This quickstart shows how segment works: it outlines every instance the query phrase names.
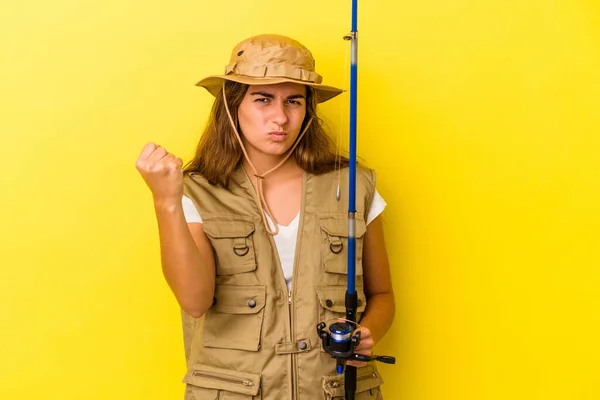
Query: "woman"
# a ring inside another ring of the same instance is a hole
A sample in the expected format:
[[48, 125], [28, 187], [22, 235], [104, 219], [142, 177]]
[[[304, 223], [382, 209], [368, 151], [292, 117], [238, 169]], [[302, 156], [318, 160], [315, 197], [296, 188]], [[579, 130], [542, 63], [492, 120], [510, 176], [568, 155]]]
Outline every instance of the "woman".
[[[321, 84], [311, 52], [293, 39], [277, 35], [258, 35], [242, 41], [233, 50], [225, 75], [208, 77], [197, 83], [216, 97], [210, 118], [192, 161], [183, 169], [181, 159], [152, 143], [146, 144], [137, 161], [137, 168], [151, 190], [158, 222], [163, 273], [182, 310], [187, 367], [185, 399], [309, 399], [343, 397], [343, 375], [335, 375], [335, 361], [323, 350], [315, 327], [320, 321], [330, 322], [345, 316], [348, 160], [337, 155], [317, 116], [316, 104], [333, 98], [343, 90]], [[362, 338], [356, 353], [369, 354], [391, 325], [394, 314], [394, 300], [380, 214], [386, 204], [376, 192], [374, 172], [363, 167], [357, 168], [357, 226], [356, 233], [358, 313]], [[379, 387], [382, 382], [374, 364], [350, 362], [358, 368], [358, 398], [381, 398]]]

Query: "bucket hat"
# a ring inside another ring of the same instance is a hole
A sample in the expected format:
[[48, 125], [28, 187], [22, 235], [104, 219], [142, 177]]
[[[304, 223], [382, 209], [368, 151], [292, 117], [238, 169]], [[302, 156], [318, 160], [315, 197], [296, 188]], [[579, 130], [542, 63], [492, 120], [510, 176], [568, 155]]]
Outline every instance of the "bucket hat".
[[311, 87], [316, 95], [317, 102], [324, 102], [345, 91], [335, 87], [322, 84], [323, 77], [315, 71], [315, 61], [311, 53], [304, 45], [293, 39], [282, 35], [272, 34], [262, 34], [247, 38], [236, 45], [232, 51], [229, 63], [226, 67], [223, 75], [209, 75], [195, 84], [207, 89], [213, 96], [217, 96], [226, 80], [252, 85], [262, 85], [292, 82], [306, 85]]

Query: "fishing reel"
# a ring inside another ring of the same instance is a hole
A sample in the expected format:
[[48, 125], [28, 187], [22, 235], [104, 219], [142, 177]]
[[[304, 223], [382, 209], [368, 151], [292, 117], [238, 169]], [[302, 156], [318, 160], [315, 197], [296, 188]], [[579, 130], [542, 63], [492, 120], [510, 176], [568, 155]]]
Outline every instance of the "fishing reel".
[[348, 360], [366, 362], [373, 361], [377, 361], [389, 364], [395, 364], [395, 357], [389, 356], [380, 356], [374, 355], [370, 356], [353, 353], [360, 342], [361, 338], [361, 331], [356, 331], [353, 336], [353, 325], [358, 325], [350, 321], [346, 320], [332, 323], [327, 327], [326, 322], [320, 322], [317, 326], [317, 332], [322, 342], [323, 347], [326, 352], [336, 359], [336, 370], [339, 375], [344, 371], [345, 365]]

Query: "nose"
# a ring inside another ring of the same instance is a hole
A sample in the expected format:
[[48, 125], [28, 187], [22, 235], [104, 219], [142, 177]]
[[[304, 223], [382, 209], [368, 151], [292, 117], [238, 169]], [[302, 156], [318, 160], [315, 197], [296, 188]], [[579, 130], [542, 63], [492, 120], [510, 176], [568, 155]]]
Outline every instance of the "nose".
[[288, 116], [286, 111], [285, 104], [282, 103], [284, 102], [276, 102], [272, 105], [274, 106], [270, 109], [272, 110], [271, 120], [280, 127], [283, 127], [288, 121]]

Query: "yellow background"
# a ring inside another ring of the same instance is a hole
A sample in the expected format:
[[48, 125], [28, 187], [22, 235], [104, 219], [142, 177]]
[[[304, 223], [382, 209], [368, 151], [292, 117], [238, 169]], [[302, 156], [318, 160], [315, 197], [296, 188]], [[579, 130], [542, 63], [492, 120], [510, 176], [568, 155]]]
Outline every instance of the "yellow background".
[[[600, 399], [599, 201], [600, 153], [600, 5], [596, 0], [412, 1], [362, 0], [359, 9], [359, 152], [378, 173], [378, 188], [388, 203], [385, 224], [397, 301], [397, 319], [376, 352], [397, 356], [397, 366], [382, 366], [386, 399], [437, 400], [554, 399]], [[205, 75], [222, 72], [234, 44], [253, 33], [274, 32], [293, 36], [311, 48], [327, 83], [347, 87], [347, 43], [341, 39], [350, 27], [350, 0], [258, 1], [53, 1], [32, 0], [0, 4], [0, 399], [182, 399], [184, 360], [178, 308], [160, 272], [157, 232], [150, 195], [133, 164], [144, 143], [154, 140], [188, 161], [208, 112], [212, 96], [192, 84]], [[346, 95], [324, 105], [323, 114], [335, 132], [346, 117]]]

